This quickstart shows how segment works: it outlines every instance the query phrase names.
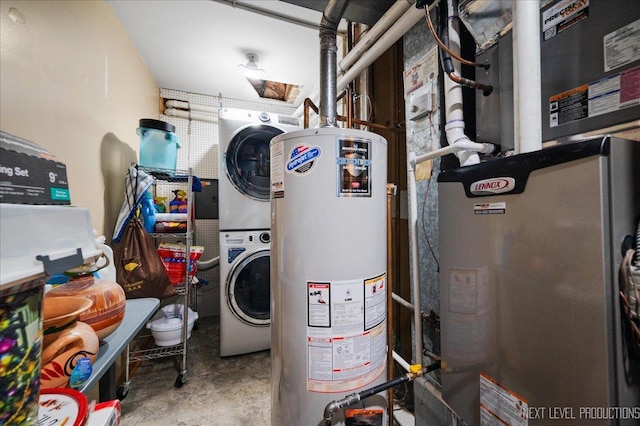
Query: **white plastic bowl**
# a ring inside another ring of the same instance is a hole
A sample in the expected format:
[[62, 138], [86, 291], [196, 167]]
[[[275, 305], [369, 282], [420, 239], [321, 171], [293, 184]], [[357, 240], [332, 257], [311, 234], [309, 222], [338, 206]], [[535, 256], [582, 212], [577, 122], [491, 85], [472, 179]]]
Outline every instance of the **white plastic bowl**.
[[[182, 336], [183, 314], [184, 308], [182, 304], [171, 304], [161, 308], [147, 324], [146, 327], [150, 329], [156, 345], [161, 346], [169, 346], [176, 345], [182, 342]], [[198, 313], [188, 308], [188, 318], [187, 339], [190, 338], [195, 321], [199, 318]]]

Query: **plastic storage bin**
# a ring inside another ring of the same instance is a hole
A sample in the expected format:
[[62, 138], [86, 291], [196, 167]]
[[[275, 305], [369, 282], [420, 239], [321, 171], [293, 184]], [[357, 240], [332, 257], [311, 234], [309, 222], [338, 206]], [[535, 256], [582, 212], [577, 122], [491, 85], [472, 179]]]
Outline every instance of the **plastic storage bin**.
[[94, 260], [101, 252], [96, 245], [88, 209], [68, 206], [12, 204], [0, 203], [0, 342], [0, 357], [2, 366], [0, 370], [0, 424], [34, 426], [38, 424], [38, 397], [42, 387], [41, 375], [43, 340], [43, 295], [47, 274], [42, 259], [53, 265], [53, 273]]
[[177, 152], [180, 147], [179, 139], [175, 134], [175, 126], [160, 120], [148, 119], [141, 119], [139, 122], [140, 127], [135, 131], [140, 137], [140, 158], [139, 165], [143, 167], [175, 170], [177, 162]]
[[[172, 304], [162, 307], [147, 324], [147, 328], [150, 329], [156, 345], [161, 346], [169, 346], [176, 345], [182, 342], [182, 330], [184, 305], [180, 304]], [[196, 320], [198, 319], [199, 315], [188, 307], [188, 316], [187, 339], [189, 339]]]

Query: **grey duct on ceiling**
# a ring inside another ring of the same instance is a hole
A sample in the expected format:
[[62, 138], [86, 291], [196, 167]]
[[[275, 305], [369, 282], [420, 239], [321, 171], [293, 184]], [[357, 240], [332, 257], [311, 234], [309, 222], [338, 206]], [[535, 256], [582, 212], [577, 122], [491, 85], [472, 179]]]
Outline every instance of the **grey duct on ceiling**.
[[349, 0], [330, 0], [323, 14], [320, 29], [320, 99], [320, 127], [337, 127], [337, 56], [337, 44], [336, 40], [337, 28], [343, 15]]
[[[373, 26], [397, 0], [349, 0], [349, 3], [342, 17], [347, 20], [356, 23], [360, 23]], [[327, 7], [328, 0], [283, 0], [281, 1], [320, 12], [323, 12]], [[412, 4], [414, 0], [409, 0]]]

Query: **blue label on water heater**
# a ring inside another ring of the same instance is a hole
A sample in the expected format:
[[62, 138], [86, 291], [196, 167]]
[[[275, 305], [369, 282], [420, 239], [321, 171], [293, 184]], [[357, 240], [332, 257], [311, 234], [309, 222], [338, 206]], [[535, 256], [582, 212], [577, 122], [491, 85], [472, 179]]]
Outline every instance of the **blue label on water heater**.
[[300, 175], [308, 173], [312, 171], [316, 159], [320, 157], [321, 153], [321, 149], [317, 146], [310, 147], [310, 146], [303, 144], [299, 144], [294, 147], [289, 155], [289, 160], [286, 165], [287, 172], [291, 173], [295, 173]]

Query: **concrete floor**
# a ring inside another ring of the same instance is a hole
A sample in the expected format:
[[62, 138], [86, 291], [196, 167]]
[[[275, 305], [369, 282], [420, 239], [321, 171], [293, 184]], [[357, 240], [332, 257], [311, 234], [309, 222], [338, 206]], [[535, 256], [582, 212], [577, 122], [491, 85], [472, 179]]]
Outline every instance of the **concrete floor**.
[[[221, 358], [219, 354], [219, 317], [205, 317], [199, 319], [189, 341], [187, 382], [180, 388], [173, 387], [182, 361], [178, 356], [140, 362], [132, 374], [130, 387], [126, 397], [121, 402], [122, 426], [248, 426], [267, 426], [271, 424], [270, 413], [271, 394], [270, 381], [270, 350], [230, 357]], [[411, 413], [398, 407], [394, 410], [395, 426], [414, 426], [414, 419]]]
[[218, 351], [219, 333], [219, 317], [205, 317], [198, 320], [197, 328], [193, 330], [189, 343], [189, 356], [187, 382], [180, 388], [174, 388], [180, 364], [179, 357], [170, 357], [141, 362], [132, 375], [130, 388], [126, 397], [121, 403], [123, 426], [166, 426], [170, 425], [189, 426], [231, 426], [248, 425], [263, 426], [270, 425], [270, 351], [263, 351], [244, 355], [221, 358]]

